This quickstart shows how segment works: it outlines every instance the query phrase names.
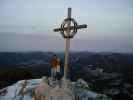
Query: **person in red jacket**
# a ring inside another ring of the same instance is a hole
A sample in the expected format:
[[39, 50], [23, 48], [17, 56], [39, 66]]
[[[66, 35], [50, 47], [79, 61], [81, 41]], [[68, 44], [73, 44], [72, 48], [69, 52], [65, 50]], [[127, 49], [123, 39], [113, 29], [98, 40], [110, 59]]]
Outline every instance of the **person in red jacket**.
[[58, 63], [58, 57], [55, 55], [54, 55], [50, 63], [51, 63], [51, 77], [54, 81], [56, 78], [57, 69]]

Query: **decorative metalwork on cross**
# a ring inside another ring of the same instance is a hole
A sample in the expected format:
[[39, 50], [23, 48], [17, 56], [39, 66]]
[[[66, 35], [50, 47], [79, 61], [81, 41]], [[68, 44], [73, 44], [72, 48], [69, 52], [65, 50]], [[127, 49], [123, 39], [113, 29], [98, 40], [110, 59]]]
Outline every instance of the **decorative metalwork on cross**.
[[54, 29], [54, 32], [60, 32], [63, 37], [63, 39], [64, 37], [66, 42], [65, 43], [65, 55], [64, 70], [64, 77], [67, 78], [68, 77], [69, 67], [68, 69], [69, 65], [68, 67], [69, 53], [70, 43], [70, 39], [72, 39], [77, 32], [78, 29], [87, 28], [87, 25], [86, 24], [80, 25], [78, 25], [76, 21], [74, 20], [76, 19], [71, 18], [71, 8], [68, 8], [68, 14], [67, 18], [65, 18], [63, 22], [60, 27], [61, 28], [58, 28]]

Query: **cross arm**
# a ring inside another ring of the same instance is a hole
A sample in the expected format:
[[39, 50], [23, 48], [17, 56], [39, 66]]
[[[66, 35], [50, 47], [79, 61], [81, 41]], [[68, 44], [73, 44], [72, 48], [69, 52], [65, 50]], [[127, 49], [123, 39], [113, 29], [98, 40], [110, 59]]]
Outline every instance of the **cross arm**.
[[81, 25], [78, 25], [74, 27], [75, 26], [71, 26], [68, 28], [69, 27], [65, 27], [62, 29], [63, 28], [58, 28], [54, 29], [54, 32], [58, 32], [64, 30], [69, 30], [67, 29], [71, 30], [75, 28], [78, 29], [87, 28], [87, 25], [85, 24]]

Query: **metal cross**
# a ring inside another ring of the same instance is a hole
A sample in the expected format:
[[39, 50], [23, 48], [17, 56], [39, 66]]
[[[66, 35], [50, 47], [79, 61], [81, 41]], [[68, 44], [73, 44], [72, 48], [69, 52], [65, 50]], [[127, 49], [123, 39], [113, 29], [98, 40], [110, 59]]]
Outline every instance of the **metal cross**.
[[70, 41], [70, 39], [74, 37], [74, 36], [77, 32], [78, 29], [87, 28], [87, 25], [86, 24], [80, 25], [78, 25], [76, 21], [72, 18], [71, 17], [71, 8], [68, 8], [68, 15], [66, 19], [64, 19], [63, 23], [62, 23], [60, 28], [58, 28], [54, 29], [54, 32], [60, 32], [63, 37], [64, 39], [65, 37], [65, 55], [64, 70], [64, 77], [67, 78], [68, 77], [69, 67], [68, 69], [69, 65], [68, 67], [69, 55]]

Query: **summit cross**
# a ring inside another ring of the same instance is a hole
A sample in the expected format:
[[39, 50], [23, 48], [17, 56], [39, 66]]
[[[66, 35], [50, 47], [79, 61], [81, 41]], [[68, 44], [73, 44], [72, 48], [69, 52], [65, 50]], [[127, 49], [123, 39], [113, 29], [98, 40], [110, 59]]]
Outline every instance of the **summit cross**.
[[69, 68], [69, 64], [68, 66], [69, 62], [69, 55], [70, 43], [70, 39], [72, 39], [77, 32], [78, 29], [87, 28], [87, 25], [86, 24], [80, 25], [78, 25], [76, 21], [71, 16], [71, 8], [68, 8], [68, 13], [67, 18], [65, 18], [63, 22], [60, 27], [61, 28], [56, 28], [55, 27], [54, 32], [60, 32], [63, 37], [65, 40], [65, 55], [64, 70], [64, 78], [67, 78], [68, 76]]

